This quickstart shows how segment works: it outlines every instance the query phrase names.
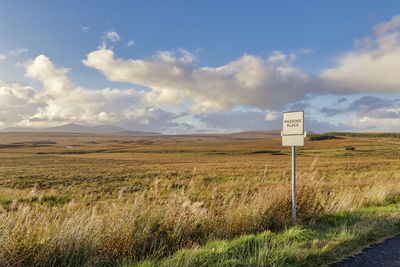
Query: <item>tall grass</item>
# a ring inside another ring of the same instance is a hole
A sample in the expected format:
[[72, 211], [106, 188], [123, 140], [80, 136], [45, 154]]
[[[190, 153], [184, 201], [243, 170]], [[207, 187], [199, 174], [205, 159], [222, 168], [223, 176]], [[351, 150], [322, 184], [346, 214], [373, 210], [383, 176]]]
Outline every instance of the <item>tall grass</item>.
[[[248, 141], [216, 140], [182, 142], [177, 139], [170, 141], [155, 140], [156, 144], [110, 142], [100, 145], [75, 141], [74, 145], [87, 154], [51, 154], [32, 154], [32, 148], [24, 150], [27, 154], [15, 153], [15, 148], [0, 152], [0, 266], [39, 266], [116, 265], [166, 257], [183, 248], [196, 247], [212, 240], [227, 239], [268, 230], [275, 232], [292, 223], [291, 212], [290, 163], [286, 150], [281, 148], [279, 139], [267, 144], [264, 140]], [[400, 198], [400, 187], [398, 171], [400, 150], [391, 143], [383, 144], [380, 139], [372, 145], [370, 141], [362, 139], [356, 142], [347, 138], [312, 143], [299, 152], [297, 202], [299, 223], [314, 221], [321, 215], [373, 205], [380, 205], [398, 202]], [[36, 152], [64, 153], [61, 145], [48, 150], [37, 148]], [[357, 148], [353, 151], [347, 151], [343, 148], [350, 145]], [[95, 152], [108, 149], [111, 153]], [[65, 145], [70, 145], [69, 140], [64, 140]]]
[[400, 227], [399, 223], [400, 217], [399, 204], [378, 207], [360, 208], [354, 211], [344, 211], [322, 216], [306, 225], [289, 227], [277, 232], [265, 231], [258, 234], [245, 235], [231, 240], [218, 240], [210, 242], [203, 246], [197, 246], [187, 249], [181, 249], [172, 256], [157, 261], [153, 260], [143, 261], [129, 266], [139, 266], [143, 267], [150, 266], [205, 266], [325, 266], [346, 256], [358, 249], [382, 238], [399, 233]]
[[[151, 258], [155, 259], [170, 255], [179, 249], [217, 239], [228, 239], [244, 234], [256, 233], [266, 230], [277, 230], [291, 223], [291, 192], [287, 183], [281, 182], [266, 188], [252, 189], [244, 187], [240, 194], [217, 195], [218, 187], [202, 194], [209, 194], [207, 202], [191, 201], [190, 191], [196, 189], [188, 187], [185, 191], [177, 192], [167, 198], [161, 198], [158, 189], [154, 187], [137, 195], [131, 199], [118, 199], [103, 201], [87, 206], [82, 202], [54, 205], [43, 205], [40, 201], [31, 203], [23, 202], [14, 204], [9, 211], [3, 209], [0, 214], [0, 265], [26, 266], [83, 265], [113, 265], [139, 261]], [[400, 186], [393, 178], [367, 179], [343, 183], [327, 182], [309, 174], [302, 176], [313, 177], [313, 180], [299, 177], [298, 195], [297, 197], [299, 222], [311, 219], [323, 214], [365, 206], [396, 202], [400, 197]]]

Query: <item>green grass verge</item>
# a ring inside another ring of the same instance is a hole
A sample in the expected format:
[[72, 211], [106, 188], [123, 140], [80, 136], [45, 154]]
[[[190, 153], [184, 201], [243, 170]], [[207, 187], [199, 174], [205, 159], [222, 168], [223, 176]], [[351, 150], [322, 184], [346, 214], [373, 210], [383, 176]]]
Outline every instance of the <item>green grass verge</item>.
[[243, 266], [323, 266], [342, 258], [354, 252], [372, 242], [400, 232], [400, 204], [395, 205], [364, 208], [347, 212], [341, 212], [321, 217], [302, 226], [294, 226], [277, 233], [268, 231], [255, 235], [247, 235], [228, 241], [213, 241], [201, 247], [180, 250], [170, 257], [155, 261], [149, 261], [141, 262], [132, 266]]

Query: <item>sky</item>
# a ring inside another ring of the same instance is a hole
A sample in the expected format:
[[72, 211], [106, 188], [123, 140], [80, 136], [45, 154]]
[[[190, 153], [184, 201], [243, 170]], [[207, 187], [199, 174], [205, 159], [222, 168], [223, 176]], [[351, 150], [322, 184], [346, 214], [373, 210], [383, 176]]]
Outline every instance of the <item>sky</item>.
[[124, 1], [26, 1], [2, 1], [0, 11], [0, 129], [11, 127], [50, 127], [74, 123], [84, 125], [116, 125], [130, 130], [153, 131], [171, 134], [186, 133], [222, 133], [255, 130], [281, 129], [282, 111], [305, 110], [305, 130], [318, 132], [341, 131], [400, 132], [400, 2], [387, 0], [383, 3], [379, 1]]

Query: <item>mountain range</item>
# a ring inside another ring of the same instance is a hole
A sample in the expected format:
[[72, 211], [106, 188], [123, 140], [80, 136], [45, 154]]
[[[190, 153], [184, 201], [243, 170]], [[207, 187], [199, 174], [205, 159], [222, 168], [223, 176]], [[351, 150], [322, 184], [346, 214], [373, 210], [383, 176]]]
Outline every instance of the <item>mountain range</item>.
[[0, 132], [48, 132], [61, 133], [59, 132], [68, 133], [81, 133], [98, 134], [120, 136], [158, 136], [162, 134], [155, 132], [133, 131], [127, 130], [123, 128], [117, 126], [105, 125], [91, 126], [87, 126], [76, 124], [67, 124], [62, 126], [42, 128], [17, 127], [11, 127], [0, 130]]

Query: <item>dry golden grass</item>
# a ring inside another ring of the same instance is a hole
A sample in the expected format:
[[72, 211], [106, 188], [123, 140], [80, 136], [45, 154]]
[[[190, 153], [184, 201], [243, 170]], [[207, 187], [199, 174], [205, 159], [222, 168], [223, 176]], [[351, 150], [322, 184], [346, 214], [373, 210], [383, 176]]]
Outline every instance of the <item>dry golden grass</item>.
[[[213, 239], [225, 239], [266, 230], [277, 230], [291, 223], [290, 158], [289, 149], [281, 147], [279, 139], [246, 136], [207, 136], [132, 138], [85, 136], [33, 136], [28, 140], [22, 136], [4, 138], [0, 152], [0, 265], [24, 266], [29, 265], [110, 265], [133, 262], [149, 258], [161, 258], [181, 248], [201, 244]], [[397, 139], [371, 138], [345, 138], [323, 141], [307, 142], [305, 147], [298, 151], [298, 210], [300, 222], [311, 220], [322, 214], [372, 205], [378, 205], [397, 202], [400, 197], [399, 169], [400, 143]], [[350, 145], [356, 150], [346, 150]]]

